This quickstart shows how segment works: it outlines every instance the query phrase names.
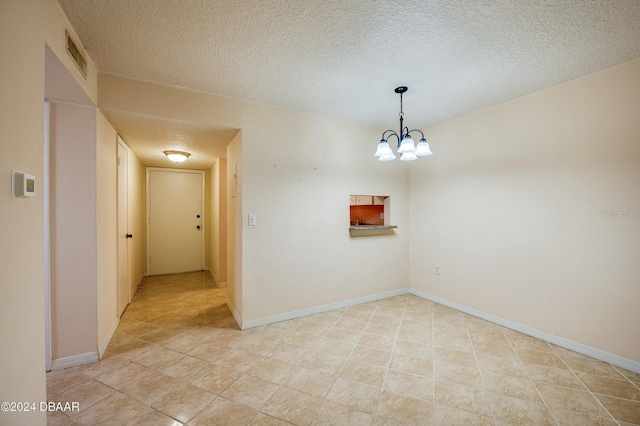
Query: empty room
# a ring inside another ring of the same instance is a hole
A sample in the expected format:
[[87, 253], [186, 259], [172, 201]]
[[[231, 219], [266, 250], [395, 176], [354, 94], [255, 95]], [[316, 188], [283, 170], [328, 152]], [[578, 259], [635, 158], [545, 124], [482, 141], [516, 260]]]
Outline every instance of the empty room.
[[560, 1], [428, 1], [5, 0], [0, 3], [3, 154], [0, 158], [0, 362], [0, 424], [15, 425], [510, 425], [640, 425], [640, 2], [632, 0]]

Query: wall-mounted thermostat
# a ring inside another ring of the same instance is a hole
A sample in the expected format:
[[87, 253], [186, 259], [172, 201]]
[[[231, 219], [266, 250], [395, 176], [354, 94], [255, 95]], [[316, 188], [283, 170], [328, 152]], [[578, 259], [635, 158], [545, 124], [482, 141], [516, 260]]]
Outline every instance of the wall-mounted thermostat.
[[35, 177], [18, 171], [13, 170], [12, 173], [12, 197], [14, 198], [35, 197]]

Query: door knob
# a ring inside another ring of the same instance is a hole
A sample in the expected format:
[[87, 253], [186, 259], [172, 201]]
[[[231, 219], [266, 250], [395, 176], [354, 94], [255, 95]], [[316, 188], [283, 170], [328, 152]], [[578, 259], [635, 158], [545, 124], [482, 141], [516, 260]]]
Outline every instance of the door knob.
[[199, 213], [196, 217], [199, 218], [200, 218], [200, 217]]
[[198, 231], [201, 227], [199, 224], [197, 227]]
[[131, 234], [126, 234], [126, 238], [128, 238], [128, 239], [133, 237], [133, 235]]

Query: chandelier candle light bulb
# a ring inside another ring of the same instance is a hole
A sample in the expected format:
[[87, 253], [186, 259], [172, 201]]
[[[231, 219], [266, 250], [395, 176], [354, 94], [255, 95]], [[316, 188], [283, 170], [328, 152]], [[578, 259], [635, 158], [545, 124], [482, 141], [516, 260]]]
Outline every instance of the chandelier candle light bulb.
[[[403, 85], [395, 89], [396, 93], [400, 94], [400, 132], [399, 134], [392, 130], [386, 130], [383, 134], [376, 151], [374, 155], [378, 157], [380, 161], [390, 161], [395, 159], [396, 157], [388, 142], [388, 137], [395, 137], [397, 140], [396, 150], [400, 155], [400, 161], [411, 161], [415, 160], [419, 157], [431, 155], [432, 153], [422, 131], [417, 129], [410, 130], [403, 126], [403, 112], [402, 95], [409, 89]], [[416, 146], [410, 135], [413, 132], [420, 132], [421, 138]]]

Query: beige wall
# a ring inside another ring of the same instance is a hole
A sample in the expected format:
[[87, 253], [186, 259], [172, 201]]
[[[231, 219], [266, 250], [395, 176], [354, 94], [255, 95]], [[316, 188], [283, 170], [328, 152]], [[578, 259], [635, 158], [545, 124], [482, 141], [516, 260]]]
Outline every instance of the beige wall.
[[97, 271], [97, 295], [98, 347], [102, 347], [106, 340], [111, 337], [109, 333], [116, 324], [118, 319], [117, 260], [117, 198], [117, 135], [115, 130], [101, 113], [96, 110], [96, 155], [95, 159], [96, 193]]
[[[640, 362], [640, 342], [638, 338], [640, 289], [640, 189], [640, 64], [639, 60], [595, 74], [433, 127], [427, 131], [434, 153], [427, 161], [418, 161], [411, 165], [411, 287], [558, 336]], [[637, 212], [634, 217], [603, 217], [603, 210], [628, 210]], [[434, 265], [440, 265], [441, 275], [434, 275]]]
[[[379, 294], [409, 287], [409, 278], [406, 263], [408, 256], [408, 166], [403, 163], [381, 163], [373, 155], [381, 132], [348, 122], [310, 114], [303, 114], [258, 104], [246, 104], [243, 131], [243, 199], [241, 224], [243, 231], [243, 321], [249, 321], [298, 310]], [[391, 223], [398, 226], [393, 235], [352, 238], [349, 233], [349, 194], [373, 194], [391, 196]], [[248, 227], [247, 214], [257, 214], [257, 227]]]
[[226, 208], [227, 204], [226, 195], [226, 184], [227, 180], [226, 171], [226, 159], [219, 158], [212, 167], [208, 170], [208, 191], [210, 202], [209, 224], [208, 227], [210, 234], [209, 264], [211, 273], [216, 283], [222, 287], [226, 286], [227, 251], [226, 248], [226, 219], [227, 215]]
[[[405, 288], [409, 285], [408, 269], [400, 267], [408, 256], [408, 166], [404, 164], [382, 164], [372, 155], [380, 135], [378, 131], [339, 120], [112, 76], [99, 74], [99, 90], [100, 107], [151, 115], [186, 119], [242, 129], [242, 134], [227, 157], [227, 188], [232, 185], [233, 155], [238, 155], [240, 168], [246, 172], [239, 182], [240, 189], [237, 200], [228, 192], [227, 278], [230, 299], [245, 322], [265, 317]], [[349, 237], [349, 194], [368, 193], [391, 196], [392, 223], [399, 226], [394, 236], [355, 238]], [[245, 222], [248, 213], [257, 214], [258, 226], [250, 229]], [[289, 149], [293, 137], [296, 142], [296, 149]]]
[[129, 240], [129, 274], [130, 294], [132, 298], [135, 293], [137, 287], [142, 281], [146, 264], [145, 260], [146, 240], [144, 222], [146, 212], [145, 195], [145, 177], [146, 169], [139, 159], [127, 146], [128, 154], [128, 221], [129, 233], [133, 235], [133, 238]]
[[242, 131], [233, 140], [227, 147], [227, 220], [227, 244], [226, 248], [227, 254], [227, 299], [233, 311], [237, 321], [242, 325], [243, 317], [243, 294], [242, 267], [243, 263], [242, 250], [242, 195], [243, 191], [242, 168]]
[[[0, 65], [0, 126], [2, 130], [2, 153], [0, 159], [0, 252], [0, 335], [2, 342], [0, 350], [0, 401], [46, 401], [44, 349], [44, 266], [43, 195], [42, 191], [43, 171], [44, 43], [46, 20], [46, 1], [2, 0], [0, 6], [0, 57], [5, 58]], [[13, 169], [36, 175], [36, 198], [15, 201], [10, 195], [11, 173]], [[0, 424], [23, 425], [46, 425], [46, 412], [16, 413], [0, 412]]]
[[51, 277], [52, 359], [58, 359], [96, 351], [98, 342], [97, 305], [97, 272], [96, 181], [96, 109], [93, 107], [51, 102]]

